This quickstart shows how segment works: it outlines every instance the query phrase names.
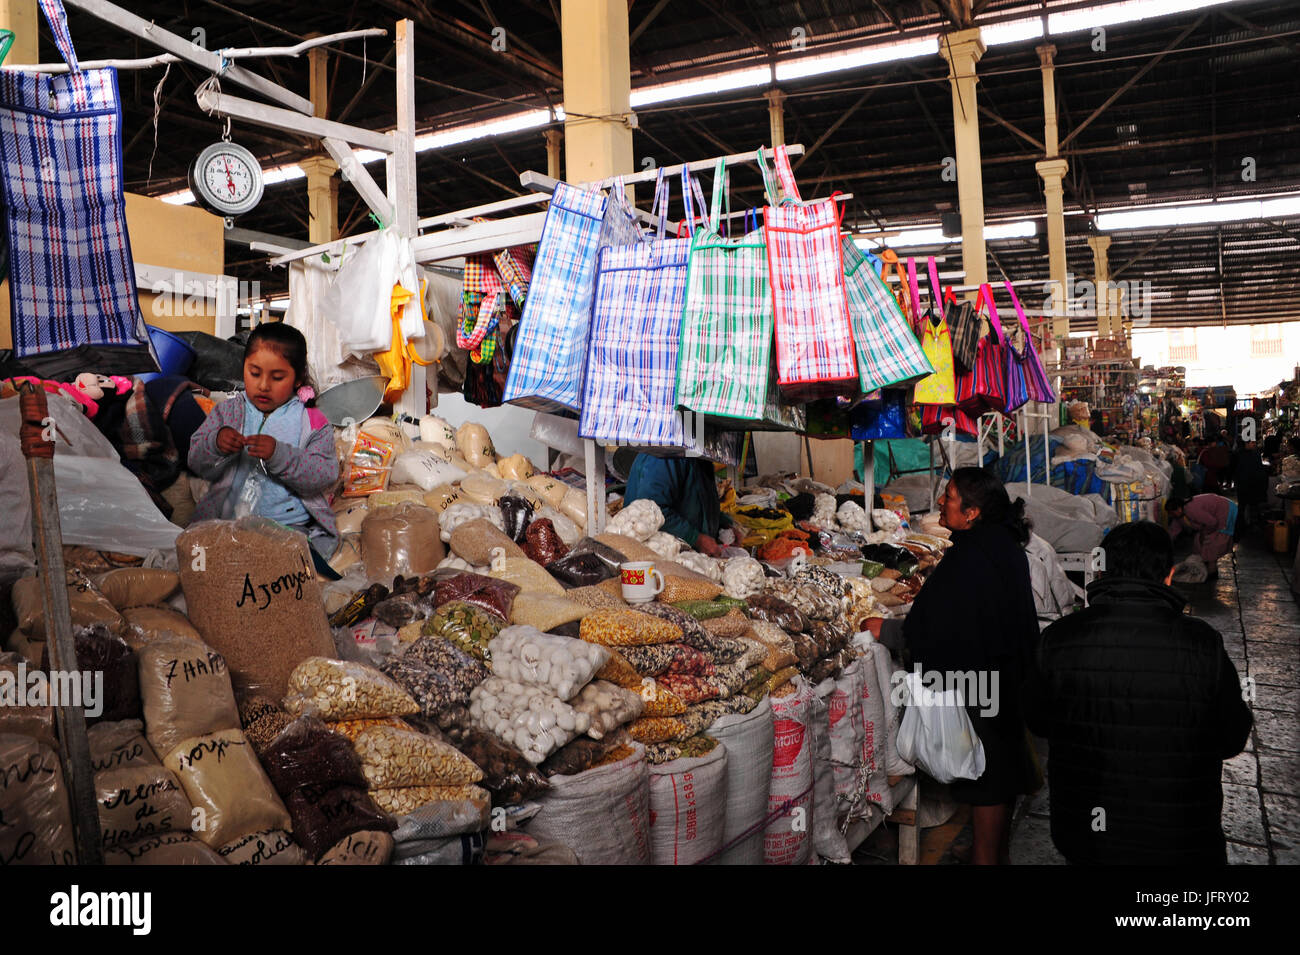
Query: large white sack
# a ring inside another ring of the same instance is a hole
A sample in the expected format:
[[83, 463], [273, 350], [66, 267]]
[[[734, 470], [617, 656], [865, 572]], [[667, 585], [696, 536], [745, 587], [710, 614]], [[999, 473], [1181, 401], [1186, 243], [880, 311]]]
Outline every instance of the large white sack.
[[721, 865], [762, 865], [764, 860], [764, 831], [768, 808], [773, 766], [773, 714], [770, 699], [765, 697], [754, 710], [747, 714], [736, 714], [721, 717], [706, 731], [727, 747], [727, 805], [723, 844], [725, 848], [718, 860]]
[[810, 728], [813, 737], [814, 777], [814, 799], [813, 820], [814, 846], [818, 856], [831, 863], [849, 864], [851, 860], [845, 834], [840, 831], [837, 812], [834, 769], [830, 736], [829, 717], [830, 698], [835, 692], [835, 681], [828, 678], [815, 687]]
[[809, 863], [813, 852], [813, 825], [814, 793], [813, 757], [815, 741], [811, 725], [814, 703], [813, 690], [800, 675], [791, 680], [796, 690], [787, 697], [772, 697], [774, 743], [768, 817], [764, 841], [764, 863], [770, 865], [800, 865]]
[[862, 716], [862, 687], [865, 666], [872, 665], [868, 658], [855, 661], [843, 669], [841, 676], [834, 681], [834, 689], [829, 698], [828, 718], [837, 810], [837, 815], [860, 819], [866, 812], [866, 777], [863, 760], [864, 728]]
[[558, 775], [550, 778], [551, 789], [538, 799], [543, 808], [527, 825], [527, 833], [537, 838], [557, 842], [573, 850], [583, 865], [645, 865], [651, 862], [649, 826], [649, 775], [643, 748], [637, 743], [634, 754], [616, 763], [588, 770], [574, 776]]
[[728, 754], [725, 744], [719, 743], [712, 752], [702, 757], [682, 758], [649, 768], [651, 854], [654, 865], [691, 865], [717, 861], [725, 833], [728, 789]]

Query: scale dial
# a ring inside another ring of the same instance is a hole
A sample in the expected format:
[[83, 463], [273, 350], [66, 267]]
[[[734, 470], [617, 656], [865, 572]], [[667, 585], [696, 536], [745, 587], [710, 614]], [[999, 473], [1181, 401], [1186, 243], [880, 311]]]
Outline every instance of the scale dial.
[[203, 150], [196, 159], [190, 171], [191, 188], [197, 199], [205, 206], [223, 216], [235, 216], [248, 212], [260, 202], [264, 188], [263, 171], [256, 158], [245, 148], [234, 143], [221, 141], [214, 143]]

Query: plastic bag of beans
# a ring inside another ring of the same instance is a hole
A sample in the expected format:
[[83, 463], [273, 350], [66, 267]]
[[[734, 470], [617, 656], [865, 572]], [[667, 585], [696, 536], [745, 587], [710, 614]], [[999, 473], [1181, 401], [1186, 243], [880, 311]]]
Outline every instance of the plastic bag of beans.
[[526, 760], [517, 748], [481, 730], [465, 727], [445, 731], [447, 740], [483, 771], [483, 777], [479, 785], [491, 792], [494, 805], [509, 805], [521, 803], [544, 793], [549, 787], [544, 774]]
[[692, 600], [675, 601], [671, 603], [673, 607], [686, 613], [699, 621], [711, 620], [726, 615], [731, 609], [728, 605], [708, 599]]
[[450, 546], [453, 553], [475, 566], [490, 566], [494, 550], [500, 548], [507, 557], [524, 557], [526, 552], [508, 536], [485, 518], [476, 518], [460, 525], [450, 534]]
[[280, 733], [260, 755], [261, 762], [278, 793], [285, 796], [301, 786], [326, 784], [364, 786], [366, 782], [358, 756], [348, 739], [332, 731], [320, 720], [310, 717], [302, 717], [294, 721]]
[[549, 565], [568, 554], [568, 549], [549, 518], [540, 518], [530, 523], [525, 534], [524, 551], [529, 558], [544, 566]]
[[183, 740], [221, 730], [239, 728], [240, 722], [229, 674], [224, 657], [211, 648], [197, 641], [175, 636], [151, 641], [139, 652], [139, 675], [146, 731], [150, 743], [160, 756], [170, 752]]
[[722, 594], [722, 588], [702, 577], [695, 579], [676, 575], [664, 570], [662, 566], [657, 565], [664, 577], [664, 588], [656, 598], [659, 602], [676, 604], [685, 601], [710, 601]]
[[473, 687], [487, 677], [488, 672], [484, 664], [442, 638], [422, 637], [403, 656], [390, 659], [383, 664], [383, 672], [404, 688], [417, 703], [421, 714], [434, 717], [455, 707], [467, 705]]
[[733, 609], [723, 616], [710, 619], [702, 622], [704, 629], [716, 636], [731, 638], [743, 636], [748, 630], [750, 626], [750, 619], [738, 610]]
[[609, 566], [598, 554], [588, 553], [571, 553], [547, 565], [546, 570], [566, 588], [590, 587], [617, 576], [617, 571]]
[[436, 581], [434, 603], [436, 608], [454, 600], [463, 601], [492, 612], [503, 621], [509, 621], [514, 600], [520, 591], [514, 584], [473, 573], [461, 573]]
[[630, 646], [663, 643], [680, 642], [682, 635], [681, 628], [657, 617], [631, 610], [596, 610], [583, 618], [581, 632], [583, 640], [608, 646]]
[[318, 859], [342, 840], [355, 833], [368, 832], [388, 833], [396, 829], [397, 821], [378, 807], [363, 787], [328, 785], [310, 785], [301, 787], [289, 795], [286, 802], [292, 821], [292, 831], [295, 839], [305, 850], [312, 860]]
[[556, 596], [566, 596], [566, 588], [543, 567], [527, 557], [507, 557], [499, 561], [494, 560], [490, 574], [493, 578], [505, 581], [519, 587], [521, 591]]
[[457, 786], [475, 783], [482, 779], [482, 771], [469, 759], [449, 744], [413, 730], [405, 730], [384, 726], [373, 726], [361, 731], [354, 744], [366, 780], [371, 789], [386, 789], [410, 786]]
[[480, 660], [491, 661], [489, 645], [505, 625], [496, 615], [474, 605], [460, 601], [451, 601], [440, 606], [437, 612], [424, 623], [422, 633], [428, 636], [441, 637]]
[[419, 706], [401, 686], [374, 668], [352, 661], [342, 661], [321, 657], [313, 657], [300, 664], [289, 677], [289, 693], [284, 702], [285, 708], [292, 716], [311, 715], [330, 721], [405, 715], [418, 712]]
[[760, 594], [745, 598], [748, 608], [747, 612], [751, 619], [764, 621], [777, 625], [789, 634], [796, 634], [808, 629], [808, 620], [797, 608], [779, 597], [771, 594]]

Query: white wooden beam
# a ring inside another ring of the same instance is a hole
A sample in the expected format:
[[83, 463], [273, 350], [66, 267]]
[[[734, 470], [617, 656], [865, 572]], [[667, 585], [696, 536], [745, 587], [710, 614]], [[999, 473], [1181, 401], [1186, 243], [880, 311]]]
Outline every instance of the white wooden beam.
[[395, 211], [393, 205], [362, 163], [357, 158], [350, 145], [345, 141], [331, 137], [323, 137], [321, 141], [328, 154], [338, 165], [344, 181], [350, 182], [370, 208], [386, 227], [394, 221]]
[[[386, 162], [387, 197], [393, 209], [392, 225], [405, 240], [415, 239], [418, 229], [418, 202], [415, 143], [416, 118], [415, 107], [415, 64], [414, 21], [403, 18], [396, 23], [396, 127], [392, 134], [393, 148]], [[395, 411], [418, 418], [426, 414], [430, 405], [437, 405], [437, 388], [432, 388], [432, 398], [428, 396], [426, 367], [412, 362], [409, 384], [396, 404]]]
[[417, 263], [435, 262], [482, 252], [494, 252], [504, 248], [539, 242], [546, 212], [536, 212], [507, 219], [493, 220], [420, 236], [414, 240], [413, 247]]
[[528, 194], [495, 202], [419, 219], [418, 225], [421, 230], [437, 225], [450, 225], [461, 219], [472, 220], [475, 216], [488, 215], [549, 201], [550, 195], [543, 193]]
[[197, 103], [204, 111], [235, 117], [280, 130], [319, 138], [332, 137], [355, 145], [391, 154], [395, 147], [392, 134], [378, 132], [297, 113], [292, 111], [217, 92], [211, 89], [201, 89], [196, 94]]
[[[679, 175], [684, 167], [688, 167], [692, 172], [711, 171], [714, 167], [718, 157], [687, 163], [655, 168], [589, 183], [575, 184], [580, 188], [586, 189], [607, 187], [620, 177], [626, 185], [655, 180], [661, 171], [666, 176]], [[522, 185], [535, 191], [553, 192], [557, 180], [542, 173], [530, 170], [520, 174], [520, 181]], [[757, 161], [757, 150], [722, 157], [728, 165]], [[796, 156], [804, 154], [805, 148], [802, 144], [795, 144], [786, 147], [788, 156]]]
[[172, 33], [116, 4], [103, 0], [65, 0], [66, 5], [86, 12], [119, 28], [132, 35], [149, 41], [184, 60], [195, 64], [231, 82], [256, 91], [267, 98], [308, 116], [312, 111], [312, 104], [308, 98], [295, 94], [272, 81], [241, 67], [229, 65], [219, 54], [196, 45], [190, 40]]

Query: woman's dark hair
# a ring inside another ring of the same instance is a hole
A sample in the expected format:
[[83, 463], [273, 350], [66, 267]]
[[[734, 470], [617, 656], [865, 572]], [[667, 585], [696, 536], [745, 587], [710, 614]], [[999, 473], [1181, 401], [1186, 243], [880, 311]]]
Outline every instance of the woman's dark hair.
[[[307, 344], [304, 336], [299, 330], [282, 322], [265, 322], [255, 327], [248, 336], [244, 353], [245, 362], [259, 347], [267, 347], [279, 355], [288, 363], [295, 373], [295, 390], [300, 387], [307, 386], [315, 390], [315, 385], [311, 378], [307, 361]], [[309, 407], [314, 405], [314, 398], [306, 403]]]
[[1025, 515], [1025, 504], [1023, 498], [1012, 502], [1001, 480], [989, 471], [978, 467], [963, 467], [954, 471], [950, 480], [958, 490], [964, 508], [980, 508], [979, 523], [1003, 524], [1010, 530], [1022, 546], [1028, 542], [1032, 525]]
[[1171, 513], [1174, 511], [1183, 509], [1186, 503], [1183, 499], [1172, 496], [1166, 500], [1165, 509], [1166, 513]]
[[1105, 576], [1136, 578], [1154, 582], [1163, 582], [1174, 562], [1172, 545], [1167, 531], [1151, 521], [1138, 521], [1118, 525], [1106, 535], [1102, 543]]

